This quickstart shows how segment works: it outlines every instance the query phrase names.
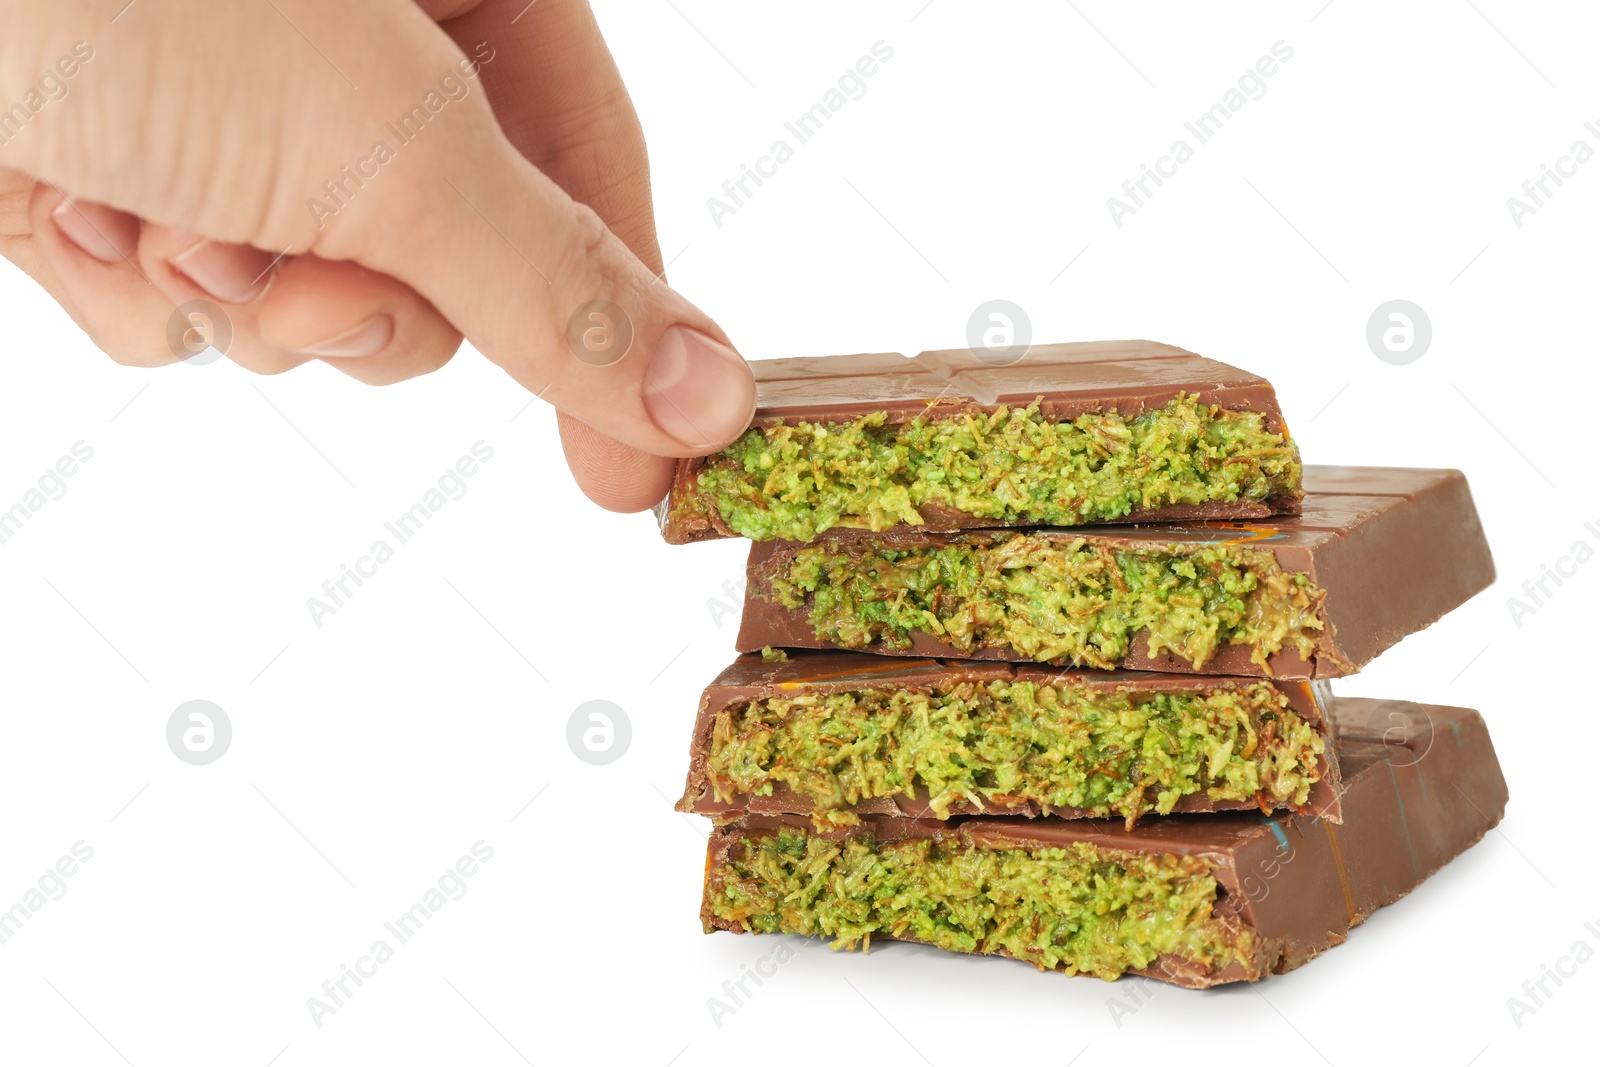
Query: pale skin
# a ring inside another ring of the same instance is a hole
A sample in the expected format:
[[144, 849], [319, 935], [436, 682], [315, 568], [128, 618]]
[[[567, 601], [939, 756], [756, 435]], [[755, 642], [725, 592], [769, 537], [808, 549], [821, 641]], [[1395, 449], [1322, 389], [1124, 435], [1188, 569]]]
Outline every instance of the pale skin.
[[[0, 252], [35, 279], [113, 360], [149, 368], [178, 361], [168, 330], [177, 306], [201, 298], [220, 306], [233, 330], [226, 356], [252, 371], [273, 375], [317, 358], [366, 383], [386, 384], [437, 370], [466, 339], [521, 385], [556, 408], [566, 461], [587, 496], [612, 511], [643, 510], [665, 496], [675, 457], [709, 453], [732, 441], [748, 424], [756, 403], [749, 369], [710, 317], [665, 285], [653, 217], [644, 138], [630, 98], [584, 0], [165, 0], [8, 3], [0, 51], [0, 161]], [[600, 298], [621, 308], [632, 323], [633, 345], [616, 361], [577, 358], [567, 337], [574, 312]], [[389, 127], [432, 93], [419, 134], [402, 142]], [[391, 158], [372, 159], [380, 140]]]

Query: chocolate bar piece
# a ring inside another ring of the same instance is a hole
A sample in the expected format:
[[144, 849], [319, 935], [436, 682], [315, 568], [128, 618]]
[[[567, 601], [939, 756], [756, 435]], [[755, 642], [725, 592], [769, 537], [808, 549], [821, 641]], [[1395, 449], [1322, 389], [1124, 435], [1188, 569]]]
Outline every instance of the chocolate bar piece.
[[886, 659], [854, 653], [796, 653], [780, 663], [742, 655], [705, 690], [696, 722], [686, 791], [677, 808], [723, 820], [745, 813], [809, 814], [818, 828], [851, 825], [870, 815], [944, 819], [963, 814], [1123, 818], [1130, 828], [1146, 812], [1289, 809], [1339, 820], [1338, 775], [1325, 715], [1326, 683], [1120, 671], [1084, 671], [968, 661]]
[[1483, 836], [1502, 816], [1508, 794], [1485, 725], [1472, 710], [1340, 697], [1333, 704], [1343, 776], [1342, 826], [1311, 815], [1222, 813], [1149, 819], [1126, 831], [1119, 821], [974, 817], [948, 822], [870, 816], [854, 827], [819, 833], [803, 815], [750, 815], [711, 834], [702, 913], [705, 930], [794, 933], [831, 939], [836, 947], [866, 946], [873, 937], [922, 942], [958, 952], [1008, 956], [1046, 968], [1107, 978], [1131, 972], [1193, 988], [1256, 979], [1299, 966], [1347, 938], [1348, 931], [1377, 909], [1400, 898]]
[[727, 536], [806, 541], [832, 528], [958, 528], [1217, 518], [1257, 518], [1297, 512], [1301, 494], [1299, 452], [1289, 438], [1271, 385], [1257, 376], [1171, 346], [1145, 340], [1034, 346], [1014, 362], [965, 349], [923, 353], [915, 358], [878, 354], [756, 361], [757, 408], [751, 427], [739, 440], [713, 456], [680, 461], [669, 496], [659, 511], [664, 537], [673, 544]]
[[1069, 530], [836, 532], [808, 545], [787, 541], [752, 545], [738, 650], [775, 646], [855, 649], [888, 655], [975, 658], [1089, 667], [1295, 678], [1327, 678], [1352, 673], [1409, 633], [1424, 628], [1493, 582], [1493, 563], [1465, 478], [1459, 471], [1307, 467], [1303, 514], [1258, 524], [1220, 522]]

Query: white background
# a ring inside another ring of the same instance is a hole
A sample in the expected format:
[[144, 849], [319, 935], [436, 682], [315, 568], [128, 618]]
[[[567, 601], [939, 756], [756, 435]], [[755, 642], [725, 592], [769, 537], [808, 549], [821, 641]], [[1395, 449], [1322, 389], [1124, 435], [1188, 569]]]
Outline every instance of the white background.
[[[733, 616], [712, 610], [742, 570], [741, 542], [667, 548], [647, 515], [613, 516], [588, 507], [562, 470], [552, 416], [471, 351], [427, 379], [371, 391], [320, 365], [261, 380], [225, 362], [148, 372], [114, 367], [16, 270], [0, 270], [7, 358], [0, 376], [0, 507], [9, 506], [80, 439], [94, 456], [0, 553], [4, 744], [0, 751], [0, 908], [13, 904], [80, 839], [94, 855], [0, 952], [0, 1062], [38, 1064], [626, 1063], [850, 1062], [1092, 1064], [1201, 1053], [1301, 1062], [1529, 1063], [1591, 1036], [1600, 962], [1587, 962], [1518, 1027], [1506, 1003], [1582, 940], [1600, 950], [1592, 834], [1570, 828], [1592, 804], [1594, 698], [1566, 665], [1592, 660], [1600, 562], [1586, 564], [1518, 627], [1506, 600], [1581, 539], [1600, 547], [1594, 476], [1593, 254], [1600, 162], [1587, 166], [1518, 229], [1505, 202], [1600, 118], [1593, 14], [1578, 5], [1311, 3], [1207, 5], [828, 3], [741, 5], [680, 1], [601, 5], [600, 16], [645, 122], [670, 280], [719, 319], [749, 358], [960, 346], [973, 307], [1000, 296], [1026, 307], [1038, 340], [1154, 337], [1244, 366], [1273, 379], [1308, 461], [1462, 467], [1470, 476], [1501, 570], [1499, 585], [1344, 684], [1341, 691], [1476, 706], [1487, 716], [1513, 795], [1502, 829], [1310, 967], [1258, 985], [1204, 993], [1039, 974], [1022, 964], [885, 944], [866, 956], [805, 947], [718, 1026], [706, 1003], [778, 942], [699, 932], [704, 825], [675, 812], [697, 692], [731, 656]], [[495, 453], [448, 506], [319, 630], [305, 604], [480, 439]], [[1105, 203], [1281, 39], [1294, 58], [1139, 212], [1115, 227]], [[894, 55], [810, 143], [719, 229], [705, 203], [881, 39]], [[467, 887], [319, 1029], [306, 1005], [479, 839], [495, 850]], [[564, 740], [569, 714], [591, 698], [615, 701], [632, 720], [632, 746], [608, 767], [580, 763]], [[220, 762], [193, 768], [166, 748], [171, 711], [196, 697], [226, 708], [235, 736]], [[1435, 338], [1419, 362], [1392, 367], [1367, 349], [1368, 314], [1394, 297], [1426, 308]]]

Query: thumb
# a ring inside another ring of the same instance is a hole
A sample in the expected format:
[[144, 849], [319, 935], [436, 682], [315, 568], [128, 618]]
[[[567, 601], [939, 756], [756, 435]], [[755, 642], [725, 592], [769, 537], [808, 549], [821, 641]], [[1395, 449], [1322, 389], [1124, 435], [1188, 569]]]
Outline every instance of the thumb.
[[751, 370], [711, 319], [657, 278], [589, 208], [574, 201], [510, 144], [485, 106], [472, 112], [472, 120], [440, 124], [443, 137], [429, 139], [426, 165], [392, 168], [408, 183], [385, 190], [383, 215], [367, 215], [350, 248], [334, 232], [342, 219], [329, 217], [318, 250], [355, 259], [407, 281], [434, 304], [478, 349], [534, 394], [604, 434], [656, 456], [708, 454], [732, 441], [748, 426], [756, 403]]

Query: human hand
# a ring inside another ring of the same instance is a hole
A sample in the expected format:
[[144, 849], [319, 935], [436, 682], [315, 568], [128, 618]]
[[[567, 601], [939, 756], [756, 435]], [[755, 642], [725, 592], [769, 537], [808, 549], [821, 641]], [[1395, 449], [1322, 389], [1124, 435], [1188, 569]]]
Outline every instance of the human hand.
[[[661, 282], [642, 131], [585, 0], [274, 0], [259, 4], [61, 0], [12, 7], [0, 45], [0, 91], [18, 102], [0, 115], [0, 252], [34, 277], [115, 361], [140, 367], [171, 363], [193, 352], [170, 340], [189, 329], [188, 301], [214, 301], [231, 331], [227, 357], [257, 373], [277, 373], [318, 358], [367, 383], [384, 384], [436, 370], [465, 338], [525, 387], [557, 408], [567, 462], [587, 496], [613, 510], [640, 510], [665, 495], [675, 457], [711, 452], [738, 436], [754, 411], [754, 385], [747, 367], [712, 320]], [[589, 320], [585, 306], [603, 299], [623, 311], [621, 321]]]

